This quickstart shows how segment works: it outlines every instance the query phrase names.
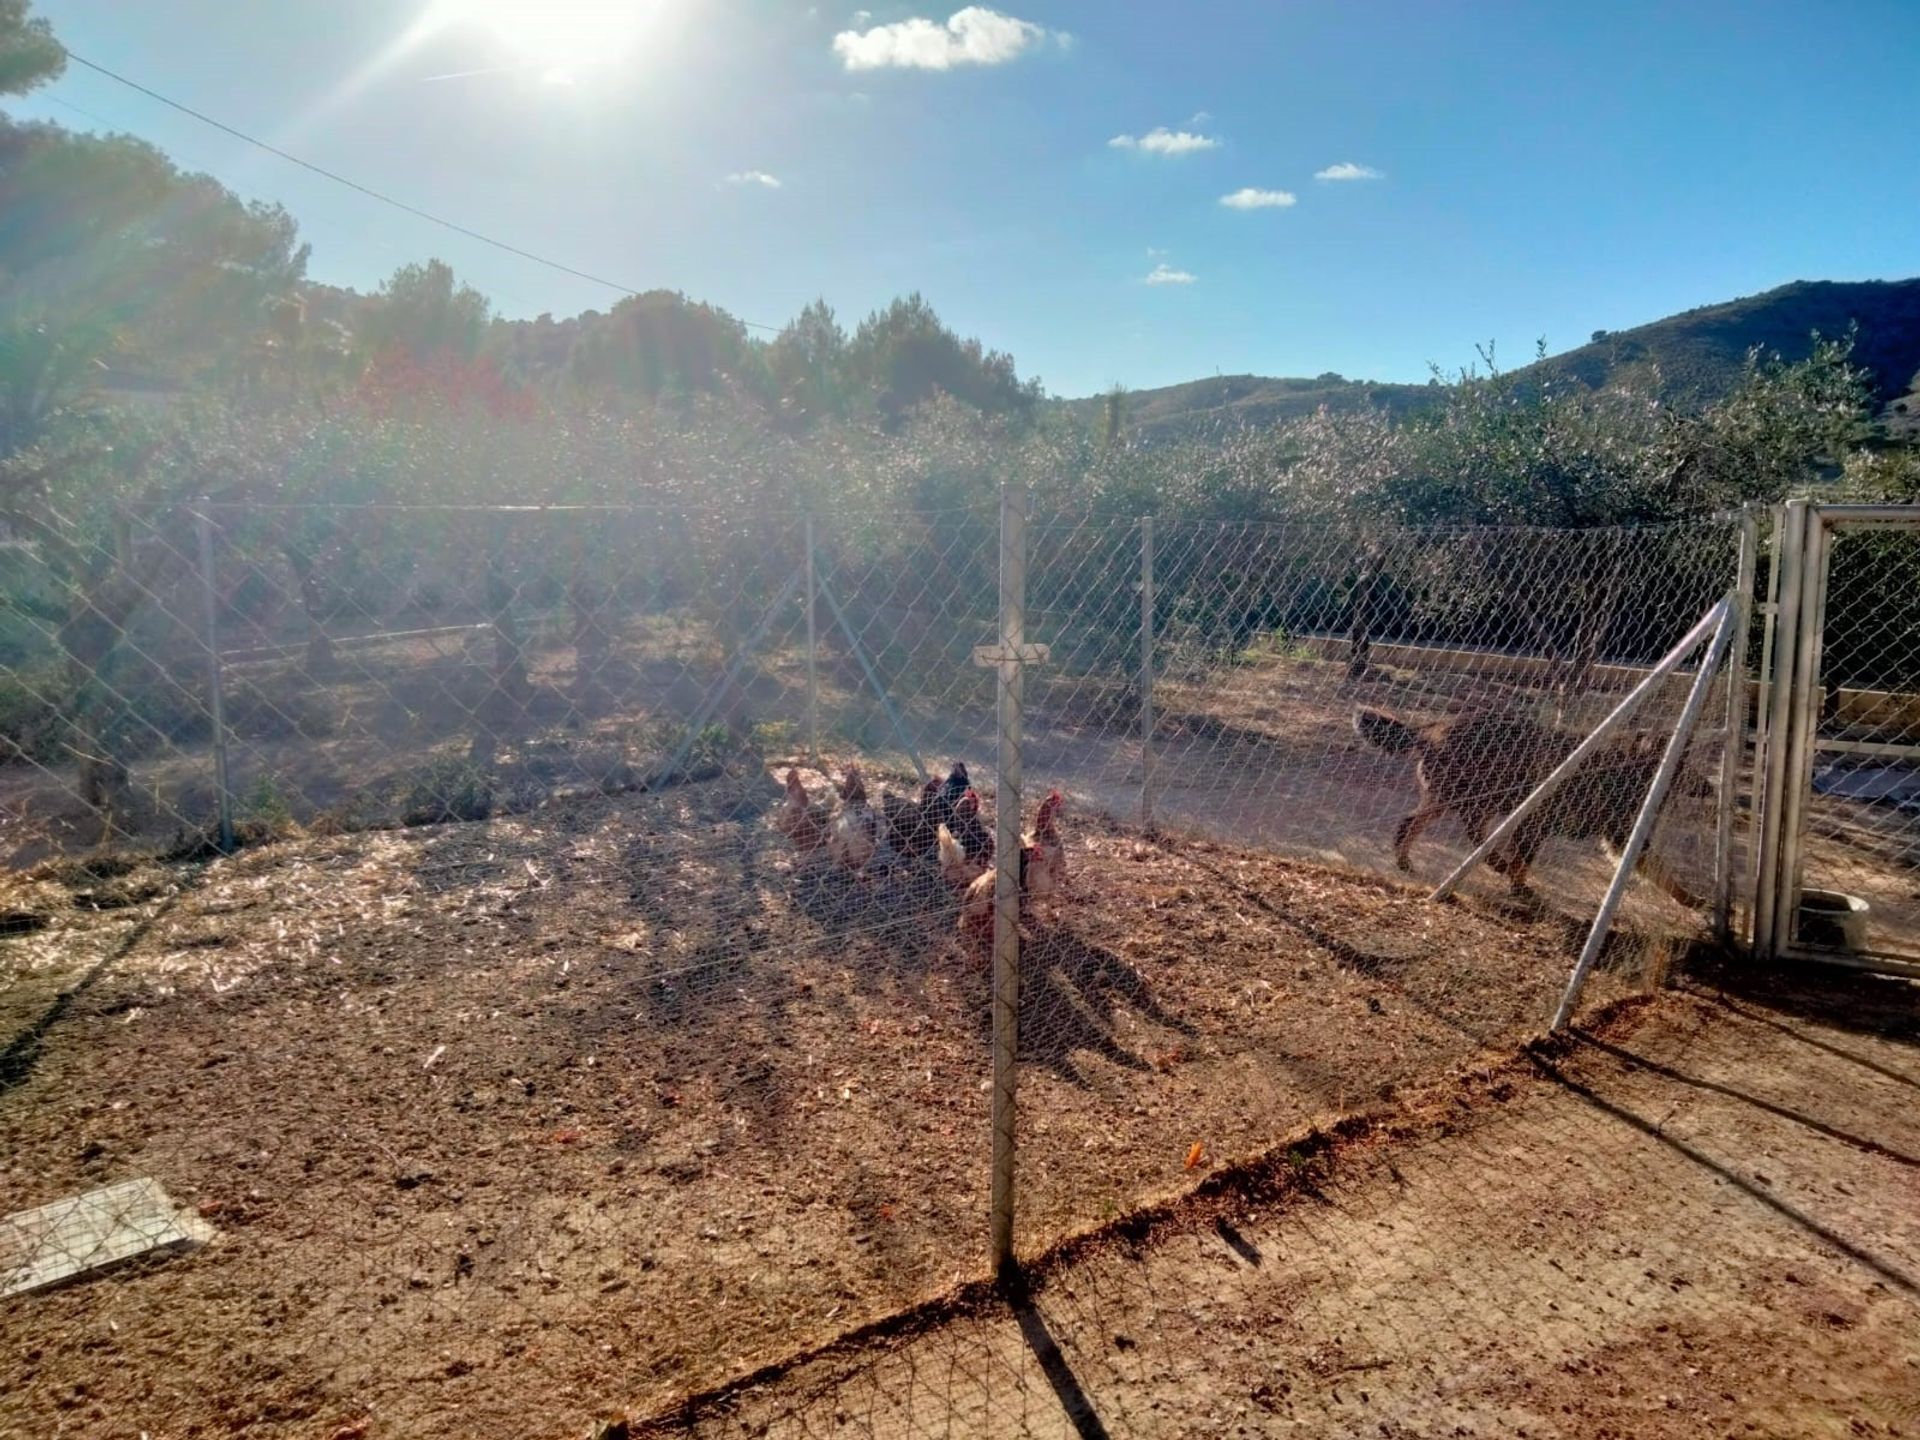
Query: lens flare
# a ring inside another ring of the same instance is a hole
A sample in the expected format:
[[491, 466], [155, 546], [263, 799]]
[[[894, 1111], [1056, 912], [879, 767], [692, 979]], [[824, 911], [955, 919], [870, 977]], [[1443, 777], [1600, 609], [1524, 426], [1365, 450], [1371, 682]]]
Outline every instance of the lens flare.
[[621, 60], [631, 51], [659, 7], [648, 0], [436, 0], [424, 23], [430, 32], [464, 27], [486, 34], [502, 53], [502, 61], [555, 82], [568, 82], [576, 73]]

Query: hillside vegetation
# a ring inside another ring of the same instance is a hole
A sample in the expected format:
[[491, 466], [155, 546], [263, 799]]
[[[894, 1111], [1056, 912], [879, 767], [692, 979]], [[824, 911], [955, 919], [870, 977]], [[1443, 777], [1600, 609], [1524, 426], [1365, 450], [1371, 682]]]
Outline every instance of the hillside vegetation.
[[[1437, 386], [1348, 380], [1338, 374], [1326, 373], [1314, 378], [1270, 378], [1247, 374], [1210, 377], [1158, 388], [1127, 391], [1120, 397], [1126, 426], [1135, 438], [1159, 441], [1265, 427], [1303, 418], [1323, 409], [1340, 412], [1376, 409], [1400, 417], [1434, 404]], [[1063, 409], [1083, 424], [1102, 424], [1110, 398], [1103, 395], [1060, 402]]]
[[[1748, 355], [1756, 350], [1796, 363], [1812, 355], [1817, 337], [1854, 337], [1851, 359], [1866, 373], [1872, 402], [1891, 432], [1910, 432], [1920, 420], [1920, 278], [1896, 281], [1797, 281], [1754, 296], [1703, 306], [1624, 330], [1597, 332], [1586, 345], [1534, 361], [1513, 374], [1520, 384], [1637, 385], [1674, 407], [1699, 408], [1723, 400], [1741, 385]], [[1437, 403], [1441, 387], [1351, 380], [1330, 372], [1313, 378], [1271, 378], [1252, 375], [1219, 376], [1124, 393], [1122, 403], [1127, 425], [1137, 438], [1154, 441], [1218, 434], [1297, 420], [1322, 408], [1341, 413], [1369, 408], [1404, 417]], [[1110, 401], [1105, 395], [1063, 402], [1066, 409], [1086, 423], [1098, 423]]]
[[[646, 578], [684, 591], [694, 578], [764, 604], [752, 581], [799, 511], [835, 515], [849, 553], [835, 557], [906, 598], [925, 593], [928, 557], [947, 567], [944, 597], [992, 594], [992, 507], [1004, 486], [1026, 487], [1038, 513], [1314, 524], [1343, 531], [1351, 560], [1317, 581], [1316, 625], [1366, 624], [1379, 595], [1379, 547], [1404, 526], [1652, 526], [1823, 486], [1883, 500], [1920, 498], [1920, 450], [1874, 417], [1920, 367], [1914, 319], [1920, 284], [1801, 285], [1630, 330], [1528, 368], [1414, 386], [1238, 377], [1056, 406], [1010, 356], [952, 332], [918, 294], [899, 298], [848, 329], [819, 301], [766, 340], [720, 308], [662, 289], [573, 317], [508, 321], [440, 259], [402, 265], [372, 294], [313, 284], [294, 216], [183, 170], [150, 144], [0, 119], [0, 703], [0, 755], [78, 757], [86, 800], [109, 810], [129, 780], [119, 752], [135, 722], [153, 728], [152, 688], [128, 633], [148, 599], [182, 583], [196, 546], [189, 504], [204, 496], [223, 508], [225, 541], [273, 556], [317, 633], [373, 573], [400, 573], [430, 551], [486, 605], [524, 557], [509, 530], [456, 518], [481, 506], [586, 503], [674, 515], [680, 533]], [[0, 96], [57, 74], [65, 54], [19, 4], [0, 0]], [[1284, 578], [1251, 560], [1232, 586], [1238, 607], [1192, 621], [1233, 638], [1270, 622]], [[1135, 622], [1132, 593], [1092, 573], [1058, 584], [1057, 602], [1124, 630]], [[1613, 593], [1565, 586], [1550, 620], [1591, 651]], [[415, 519], [368, 524], [342, 507], [403, 505]], [[1886, 581], [1886, 604], [1910, 604], [1905, 578]], [[618, 547], [614, 525], [591, 545]]]
[[1534, 377], [1575, 379], [1593, 388], [1643, 376], [1654, 380], [1662, 397], [1673, 404], [1700, 405], [1722, 399], [1740, 383], [1746, 355], [1756, 348], [1794, 362], [1811, 354], [1814, 334], [1833, 338], [1854, 334], [1852, 360], [1867, 372], [1874, 402], [1884, 405], [1909, 391], [1920, 374], [1920, 278], [1895, 281], [1796, 281], [1758, 295], [1700, 307], [1627, 330], [1597, 333], [1589, 344], [1528, 366]]

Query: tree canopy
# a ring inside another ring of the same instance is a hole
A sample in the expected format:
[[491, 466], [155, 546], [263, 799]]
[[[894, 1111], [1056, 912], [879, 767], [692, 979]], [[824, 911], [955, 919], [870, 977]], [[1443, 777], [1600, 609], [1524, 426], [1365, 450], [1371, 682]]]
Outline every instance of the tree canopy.
[[0, 95], [19, 94], [58, 76], [65, 67], [65, 50], [55, 38], [47, 20], [28, 15], [28, 0], [0, 0]]
[[[1601, 384], [1564, 365], [1437, 375], [1430, 386], [1366, 387], [1329, 372], [1309, 382], [1223, 377], [1193, 386], [1223, 410], [1279, 385], [1301, 391], [1280, 421], [1149, 446], [1142, 398], [1115, 392], [1088, 409], [1053, 407], [1009, 355], [957, 334], [917, 292], [871, 312], [850, 331], [821, 298], [766, 340], [725, 310], [662, 287], [572, 317], [498, 318], [483, 291], [439, 257], [400, 266], [371, 295], [310, 282], [295, 222], [278, 206], [244, 202], [210, 177], [184, 172], [146, 142], [0, 118], [0, 477], [15, 508], [65, 485], [131, 485], [127, 456], [148, 450], [115, 440], [172, 424], [249, 438], [250, 474], [364, 494], [427, 483], [449, 497], [537, 485], [538, 457], [571, 453], [572, 483], [610, 500], [643, 483], [690, 495], [756, 495], [763, 484], [878, 505], [971, 504], [1016, 474], [1062, 505], [1254, 519], [1309, 517], [1376, 524], [1616, 524], [1659, 520], [1786, 492], [1820, 478], [1906, 486], [1912, 453], [1867, 430], [1873, 390], [1846, 337], [1821, 341], [1796, 364], [1756, 347], [1733, 383], [1712, 399], [1676, 401], [1655, 360], [1607, 371]], [[0, 0], [0, 93], [18, 93], [60, 72], [65, 52], [23, 0]], [[101, 414], [97, 400], [147, 381], [192, 397], [174, 417]], [[691, 471], [665, 476], [656, 461], [671, 452]], [[104, 470], [87, 456], [119, 453]]]
[[490, 301], [478, 290], [457, 280], [451, 266], [436, 257], [423, 264], [402, 265], [384, 282], [373, 303], [365, 307], [361, 338], [370, 355], [397, 352], [418, 363], [447, 355], [466, 361], [478, 354], [491, 314]]
[[610, 389], [645, 396], [717, 391], [745, 373], [749, 347], [744, 326], [724, 311], [665, 289], [621, 299], [608, 314], [583, 323], [571, 351], [566, 374], [573, 383], [598, 390]]
[[978, 340], [963, 340], [942, 323], [930, 304], [917, 291], [874, 313], [861, 323], [846, 350], [846, 362], [852, 374], [871, 387], [881, 414], [894, 424], [914, 407], [941, 393], [988, 414], [1029, 414], [1042, 394], [1038, 381], [1020, 382], [1012, 356], [984, 349]]

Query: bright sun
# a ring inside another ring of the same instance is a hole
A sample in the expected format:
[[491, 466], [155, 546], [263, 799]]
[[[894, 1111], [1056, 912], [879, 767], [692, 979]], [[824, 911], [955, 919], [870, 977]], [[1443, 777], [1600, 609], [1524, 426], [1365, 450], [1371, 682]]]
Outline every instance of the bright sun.
[[429, 14], [428, 28], [474, 27], [486, 33], [512, 58], [553, 78], [570, 78], [573, 71], [621, 59], [637, 39], [657, 6], [653, 0], [437, 0]]

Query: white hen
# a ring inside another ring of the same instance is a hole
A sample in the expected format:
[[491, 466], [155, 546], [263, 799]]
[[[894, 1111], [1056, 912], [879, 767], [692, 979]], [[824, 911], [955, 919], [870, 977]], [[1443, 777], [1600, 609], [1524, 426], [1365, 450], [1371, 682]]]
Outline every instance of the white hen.
[[863, 778], [858, 766], [850, 766], [839, 788], [842, 804], [832, 823], [827, 840], [827, 848], [834, 861], [852, 873], [862, 873], [878, 850], [879, 818], [869, 804]]

